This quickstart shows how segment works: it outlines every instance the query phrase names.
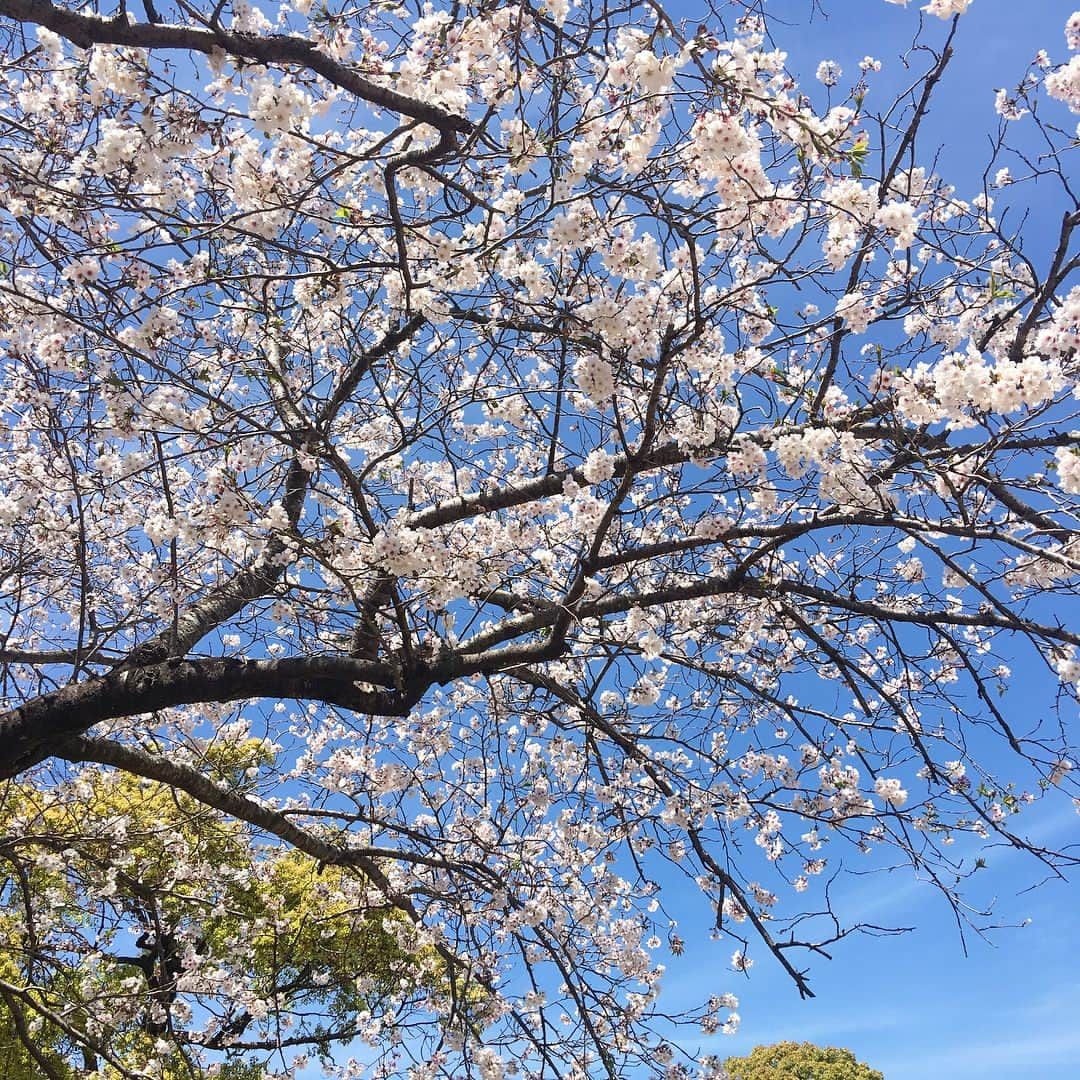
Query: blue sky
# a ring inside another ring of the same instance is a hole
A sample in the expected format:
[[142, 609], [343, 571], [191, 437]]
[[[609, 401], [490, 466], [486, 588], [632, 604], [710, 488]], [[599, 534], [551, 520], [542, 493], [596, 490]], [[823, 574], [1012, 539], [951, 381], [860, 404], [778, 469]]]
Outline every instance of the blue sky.
[[[967, 956], [951, 912], [942, 897], [907, 873], [878, 873], [850, 879], [835, 893], [836, 907], [850, 918], [918, 927], [912, 934], [885, 938], [853, 937], [835, 947], [832, 961], [813, 964], [811, 984], [818, 997], [802, 1002], [782, 972], [762, 957], [747, 980], [715, 966], [726, 959], [719, 950], [711, 966], [673, 966], [667, 985], [678, 996], [690, 999], [712, 990], [734, 989], [741, 999], [742, 1028], [737, 1036], [710, 1040], [708, 1050], [722, 1054], [747, 1052], [754, 1045], [787, 1039], [848, 1047], [891, 1080], [983, 1080], [1004, 1070], [1024, 1078], [1075, 1080], [1080, 1053], [1080, 974], [1075, 959], [1080, 949], [1080, 920], [1076, 919], [1077, 887], [1057, 882], [1017, 895], [1039, 877], [1028, 858], [1011, 851], [991, 855], [978, 900], [996, 899], [997, 915], [1012, 922], [983, 939], [967, 933]], [[1078, 819], [1070, 808], [1058, 806], [1031, 831], [1046, 843], [1076, 840]]]
[[[967, 956], [951, 910], [939, 895], [904, 872], [868, 874], [836, 884], [837, 907], [849, 918], [918, 928], [904, 937], [853, 938], [836, 945], [833, 960], [814, 963], [811, 984], [818, 997], [803, 1003], [782, 971], [761, 954], [748, 980], [725, 968], [730, 948], [689, 946], [686, 958], [671, 965], [666, 988], [687, 1002], [709, 992], [735, 991], [741, 999], [742, 1028], [738, 1036], [709, 1040], [704, 1048], [723, 1055], [746, 1053], [753, 1045], [789, 1039], [848, 1047], [892, 1080], [976, 1080], [1007, 1074], [1034, 1080], [1074, 1080], [1080, 1073], [1080, 887], [1056, 881], [1026, 892], [1041, 876], [1031, 858], [999, 850], [978, 878], [978, 904], [993, 901], [998, 920], [1009, 924], [985, 940], [967, 933]], [[1018, 84], [1039, 47], [1058, 62], [1068, 59], [1062, 25], [1079, 4], [1076, 0], [975, 0], [960, 23], [954, 57], [922, 134], [920, 164], [940, 153], [936, 170], [968, 198], [979, 191], [989, 146], [987, 135], [995, 130], [994, 89]], [[892, 91], [914, 80], [898, 59], [919, 27], [918, 0], [904, 8], [876, 0], [822, 0], [829, 18], [818, 15], [806, 26], [811, 0], [769, 0], [767, 11], [799, 25], [797, 33], [777, 26], [775, 44], [789, 52], [789, 65], [818, 101], [824, 98], [812, 76], [820, 59], [836, 59], [844, 70], [841, 88], [857, 77], [859, 60], [868, 53], [883, 62], [883, 72], [873, 77], [867, 108], [888, 103]], [[1059, 846], [1080, 842], [1080, 819], [1066, 803], [1046, 801], [1029, 830], [1045, 843]], [[1062, 210], [1056, 202], [1036, 207], [1026, 232], [1030, 251], [1047, 248], [1039, 233], [1055, 226]], [[947, 24], [927, 17], [926, 41], [943, 41]], [[1076, 122], [1061, 105], [1045, 113], [1070, 131]], [[924, 71], [930, 62], [924, 53], [911, 71]]]
[[[687, 893], [681, 932], [689, 944], [685, 957], [670, 962], [665, 987], [671, 1007], [697, 1004], [712, 993], [735, 991], [741, 999], [742, 1028], [738, 1036], [703, 1039], [700, 1049], [723, 1055], [744, 1053], [757, 1044], [789, 1039], [849, 1047], [892, 1080], [982, 1080], [1005, 1073], [1027, 1080], [1076, 1080], [1080, 1064], [1080, 889], [1055, 880], [1033, 890], [1041, 875], [1035, 861], [1013, 851], [997, 850], [975, 880], [972, 901], [976, 907], [994, 906], [993, 920], [1006, 924], [983, 939], [968, 931], [963, 940], [945, 899], [904, 871], [864, 873], [837, 881], [832, 898], [845, 920], [918, 927], [903, 937], [853, 937], [835, 946], [832, 961], [818, 960], [810, 972], [816, 999], [802, 1002], [785, 974], [758, 948], [752, 976], [747, 980], [726, 967], [735, 943], [709, 944], [700, 902]], [[920, 140], [920, 164], [938, 157], [936, 170], [968, 198], [980, 191], [990, 132], [995, 131], [994, 89], [1018, 84], [1039, 47], [1059, 61], [1068, 58], [1061, 27], [1080, 0], [974, 0], [955, 41], [956, 56], [943, 81]], [[881, 0], [819, 0], [830, 18], [816, 14], [807, 27], [812, 0], [768, 0], [768, 11], [800, 25], [796, 32], [776, 27], [776, 43], [790, 53], [789, 64], [820, 103], [826, 94], [812, 79], [819, 60], [836, 59], [844, 69], [843, 87], [856, 78], [859, 60], [868, 53], [883, 62], [883, 72], [872, 77], [868, 109], [886, 105], [932, 63], [925, 53], [915, 57], [909, 70], [899, 60], [920, 25], [919, 0], [904, 9]], [[1027, 833], [1049, 846], [1080, 843], [1080, 820], [1066, 801], [1048, 801], [1035, 811]], [[1031, 249], [1045, 248], [1061, 208], [1050, 201], [1035, 209], [1027, 232]], [[947, 25], [928, 18], [925, 40], [940, 44]], [[1049, 113], [1067, 129], [1076, 121], [1057, 105]], [[1013, 708], [1025, 705], [1022, 685], [1007, 700]], [[695, 20], [691, 3], [672, 9]], [[858, 872], [873, 868], [848, 859], [847, 867]], [[1018, 662], [1015, 669], [1021, 685], [1026, 674]]]

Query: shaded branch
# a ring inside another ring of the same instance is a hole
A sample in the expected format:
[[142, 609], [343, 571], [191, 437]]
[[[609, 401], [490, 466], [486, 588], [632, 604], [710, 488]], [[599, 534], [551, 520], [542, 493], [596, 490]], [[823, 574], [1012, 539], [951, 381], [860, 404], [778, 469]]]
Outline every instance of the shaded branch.
[[219, 49], [237, 58], [261, 64], [296, 65], [307, 69], [374, 106], [399, 113], [448, 132], [466, 134], [472, 131], [472, 125], [467, 119], [400, 93], [365, 78], [353, 67], [335, 60], [319, 50], [313, 41], [294, 35], [270, 35], [266, 36], [227, 30], [216, 24], [213, 29], [155, 23], [129, 23], [126, 18], [106, 19], [99, 16], [74, 12], [42, 0], [0, 0], [0, 15], [20, 22], [43, 26], [81, 48], [89, 48], [98, 43], [156, 50], [182, 50], [210, 55]]
[[407, 710], [399, 695], [357, 688], [357, 681], [385, 687], [394, 685], [393, 673], [387, 665], [340, 657], [318, 656], [270, 660], [214, 659], [173, 659], [143, 668], [126, 668], [48, 693], [0, 715], [0, 778], [8, 778], [53, 754], [69, 737], [81, 734], [103, 720], [136, 715], [162, 709], [205, 702], [226, 702], [258, 697], [309, 699], [380, 715], [403, 715]]

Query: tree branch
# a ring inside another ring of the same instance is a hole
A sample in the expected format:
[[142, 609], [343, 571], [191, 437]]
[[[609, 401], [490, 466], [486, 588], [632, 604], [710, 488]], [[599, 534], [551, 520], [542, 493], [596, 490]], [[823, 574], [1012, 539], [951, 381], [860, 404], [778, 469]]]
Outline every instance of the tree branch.
[[294, 35], [259, 35], [226, 30], [218, 26], [211, 30], [179, 25], [129, 23], [126, 17], [108, 20], [95, 15], [77, 13], [41, 0], [0, 0], [0, 15], [19, 22], [43, 26], [83, 49], [98, 44], [108, 44], [155, 50], [180, 50], [210, 55], [218, 49], [240, 59], [262, 64], [294, 65], [305, 68], [372, 105], [392, 111], [452, 133], [468, 134], [474, 126], [465, 118], [402, 94], [363, 77], [352, 67], [334, 60], [318, 49], [313, 41]]
[[8, 778], [53, 754], [63, 742], [105, 720], [201, 702], [226, 702], [258, 697], [271, 697], [316, 700], [350, 709], [382, 715], [403, 715], [408, 712], [399, 694], [357, 689], [358, 682], [393, 688], [394, 676], [388, 665], [340, 657], [316, 656], [270, 660], [214, 659], [172, 659], [147, 667], [118, 669], [98, 677], [45, 694], [0, 715], [0, 778]]

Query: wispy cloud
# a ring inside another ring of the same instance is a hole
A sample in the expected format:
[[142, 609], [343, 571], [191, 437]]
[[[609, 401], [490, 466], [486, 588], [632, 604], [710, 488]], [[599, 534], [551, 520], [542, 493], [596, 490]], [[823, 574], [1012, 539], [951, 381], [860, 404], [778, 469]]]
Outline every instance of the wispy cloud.
[[1019, 1076], [1031, 1076], [1026, 1070], [1036, 1067], [1074, 1065], [1080, 1056], [1080, 1030], [1063, 1031], [1057, 1030], [1026, 1035], [1022, 1038], [1012, 1038], [955, 1046], [944, 1052], [934, 1052], [921, 1056], [916, 1053], [905, 1053], [903, 1057], [892, 1061], [879, 1061], [875, 1063], [890, 1080], [926, 1080], [930, 1078], [947, 1077], [951, 1080], [984, 1080], [988, 1076], [1001, 1075], [1004, 1069], [1020, 1070]]
[[891, 1060], [879, 1058], [875, 1063], [890, 1080], [926, 1080], [930, 1078], [947, 1077], [951, 1080], [984, 1080], [987, 1075], [1002, 1075], [1005, 1069], [1024, 1077], [1032, 1076], [1032, 1069], [1068, 1068], [1074, 1076], [1075, 1065], [1080, 1058], [1080, 1028], [1076, 1021], [1080, 1005], [1080, 983], [1061, 984], [1024, 1004], [1004, 1000], [997, 1009], [988, 1008], [982, 1017], [983, 1030], [990, 1029], [1000, 1032], [1016, 1031], [1016, 1036], [1005, 1035], [991, 1039], [963, 1040], [964, 1024], [959, 1024], [948, 1048], [932, 1048], [921, 1053], [906, 1048]]

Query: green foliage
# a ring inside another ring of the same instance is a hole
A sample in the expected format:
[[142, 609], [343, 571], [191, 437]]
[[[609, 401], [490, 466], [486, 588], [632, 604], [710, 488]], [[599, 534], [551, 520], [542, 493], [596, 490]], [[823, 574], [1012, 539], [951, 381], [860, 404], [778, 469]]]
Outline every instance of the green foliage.
[[[175, 1047], [183, 1046], [195, 1003], [217, 1015], [216, 1031], [255, 1036], [265, 1017], [231, 1001], [235, 988], [287, 1018], [295, 1033], [306, 1032], [310, 1015], [332, 1025], [308, 1032], [314, 1045], [324, 1049], [335, 1025], [410, 986], [418, 993], [440, 984], [442, 962], [432, 947], [405, 948], [411, 928], [400, 911], [370, 906], [367, 881], [356, 872], [321, 865], [298, 850], [258, 842], [251, 829], [164, 785], [121, 772], [89, 770], [52, 788], [11, 783], [0, 791], [0, 1075], [7, 1080], [72, 1080], [87, 1068], [103, 1069], [103, 1076], [122, 1075], [109, 1060], [84, 1055], [83, 1038], [127, 1064], [156, 1058], [155, 1041], [168, 1028]], [[266, 762], [267, 751], [257, 739], [208, 747], [200, 769], [220, 784], [243, 791], [247, 771]], [[189, 971], [215, 971], [224, 991], [216, 1004], [206, 985], [186, 999], [183, 980]], [[161, 1058], [163, 1080], [202, 1075], [178, 1048]], [[219, 1074], [232, 1080], [258, 1080], [264, 1071], [248, 1059]], [[106, 1031], [89, 1019], [101, 1014], [103, 1001], [114, 1020]], [[67, 1032], [48, 1021], [49, 1013], [63, 1014]]]
[[726, 1060], [725, 1066], [733, 1080], [884, 1080], [883, 1074], [858, 1061], [852, 1052], [843, 1048], [822, 1047], [806, 1042], [800, 1044], [788, 1041], [766, 1046], [757, 1046], [747, 1057], [731, 1057]]
[[[24, 1040], [20, 1035], [13, 1010], [19, 1009], [19, 1002], [0, 997], [0, 1075], [6, 1080], [42, 1080], [43, 1075], [42, 1068], [29, 1051]], [[75, 1072], [65, 1063], [63, 1054], [57, 1051], [65, 1044], [64, 1034], [46, 1023], [35, 1034], [35, 1046], [49, 1068], [53, 1069], [58, 1080], [75, 1080]], [[21, 1009], [18, 1015], [25, 1031], [28, 1018], [26, 1009]], [[0, 968], [7, 972], [8, 966], [6, 957], [0, 956]]]

